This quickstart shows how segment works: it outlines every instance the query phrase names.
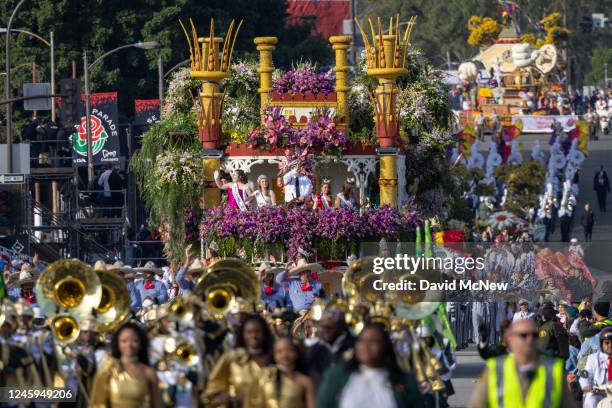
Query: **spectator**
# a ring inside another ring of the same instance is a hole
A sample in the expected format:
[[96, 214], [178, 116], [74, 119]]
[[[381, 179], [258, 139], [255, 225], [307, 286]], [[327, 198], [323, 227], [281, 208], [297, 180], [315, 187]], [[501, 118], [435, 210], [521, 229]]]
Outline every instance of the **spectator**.
[[600, 170], [596, 173], [593, 181], [594, 185], [594, 190], [596, 191], [598, 200], [599, 207], [601, 212], [606, 212], [606, 206], [607, 196], [610, 192], [610, 183], [606, 172], [604, 169], [603, 165], [600, 165]]
[[109, 183], [109, 179], [113, 171], [113, 167], [112, 164], [107, 164], [104, 171], [103, 171], [98, 180], [98, 186], [102, 187], [103, 191], [101, 195], [101, 199], [102, 213], [104, 217], [109, 217], [111, 214], [109, 208], [112, 202], [111, 199], [111, 188]]
[[586, 242], [592, 241], [592, 235], [593, 227], [595, 223], [595, 218], [594, 213], [591, 207], [590, 203], [586, 203], [584, 208], [584, 212], [581, 217], [581, 224], [583, 227], [585, 239], [585, 243]]

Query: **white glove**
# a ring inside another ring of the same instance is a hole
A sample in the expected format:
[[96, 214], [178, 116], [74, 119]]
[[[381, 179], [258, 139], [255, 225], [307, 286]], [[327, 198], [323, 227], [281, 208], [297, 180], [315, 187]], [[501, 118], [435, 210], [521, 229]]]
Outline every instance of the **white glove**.
[[220, 172], [217, 170], [215, 170], [213, 174], [214, 180], [219, 180], [220, 178]]

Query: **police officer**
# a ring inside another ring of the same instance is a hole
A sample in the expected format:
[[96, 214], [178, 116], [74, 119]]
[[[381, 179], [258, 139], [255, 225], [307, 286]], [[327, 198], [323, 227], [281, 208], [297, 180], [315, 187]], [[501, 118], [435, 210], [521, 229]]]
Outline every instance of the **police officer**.
[[468, 408], [534, 407], [549, 408], [570, 407], [574, 406], [567, 388], [564, 384], [563, 360], [538, 353], [538, 329], [534, 321], [528, 319], [513, 323], [506, 334], [506, 341], [509, 350], [508, 354], [489, 359], [481, 378], [471, 396], [468, 404]]
[[538, 344], [539, 350], [552, 356], [563, 358], [565, 361], [569, 356], [569, 341], [567, 332], [563, 327], [556, 319], [556, 312], [551, 306], [546, 306], [540, 311], [542, 321], [538, 328], [539, 337]]

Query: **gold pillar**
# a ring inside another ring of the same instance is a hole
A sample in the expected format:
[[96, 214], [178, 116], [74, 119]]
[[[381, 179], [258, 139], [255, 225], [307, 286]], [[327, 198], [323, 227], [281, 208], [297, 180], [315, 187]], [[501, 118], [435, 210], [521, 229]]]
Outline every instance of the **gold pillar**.
[[376, 131], [381, 149], [379, 182], [380, 190], [380, 205], [386, 205], [397, 206], [397, 187], [398, 183], [397, 166], [397, 150], [395, 146], [395, 141], [399, 135], [399, 120], [395, 102], [397, 90], [396, 80], [399, 76], [407, 74], [405, 63], [408, 53], [407, 49], [416, 17], [411, 17], [403, 34], [400, 31], [399, 15], [394, 18], [390, 18], [387, 35], [378, 17], [378, 32], [374, 32], [374, 25], [371, 19], [367, 19], [371, 30], [370, 38], [357, 21], [357, 25], [364, 39], [367, 62], [367, 74], [377, 79], [375, 116], [376, 120]]
[[41, 202], [41, 194], [40, 183], [39, 181], [35, 181], [34, 184], [34, 200], [36, 204], [40, 204]]
[[272, 90], [272, 74], [274, 70], [272, 54], [278, 41], [278, 37], [255, 37], [254, 41], [257, 51], [259, 51], [260, 57], [259, 66], [257, 71], [260, 75], [260, 86], [258, 91], [260, 95], [261, 109], [263, 109], [270, 104], [270, 94]]
[[220, 169], [220, 158], [203, 158], [204, 180], [204, 190], [203, 195], [205, 208], [211, 208], [219, 205], [221, 201], [221, 192], [214, 180], [214, 172]]
[[336, 114], [339, 124], [344, 127], [348, 127], [348, 117], [347, 96], [350, 89], [347, 84], [347, 74], [350, 68], [348, 63], [347, 52], [350, 46], [351, 36], [332, 36], [329, 40], [335, 52], [335, 56], [336, 64], [333, 71], [336, 73], [336, 82], [335, 89], [337, 96], [337, 112]]
[[385, 156], [380, 156], [380, 173], [379, 177], [380, 197], [380, 205], [384, 205], [397, 206], [397, 187], [398, 183], [397, 176], [397, 155], [387, 155]]
[[54, 179], [51, 183], [51, 200], [52, 208], [53, 220], [55, 221], [59, 216], [59, 188], [58, 181]]

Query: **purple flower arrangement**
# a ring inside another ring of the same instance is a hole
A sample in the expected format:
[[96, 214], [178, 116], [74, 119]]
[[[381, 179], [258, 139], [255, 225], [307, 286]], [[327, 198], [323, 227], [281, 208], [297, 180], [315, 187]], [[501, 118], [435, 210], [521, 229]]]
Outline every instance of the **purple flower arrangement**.
[[315, 95], [320, 93], [327, 95], [334, 91], [335, 74], [330, 70], [326, 72], [317, 73], [314, 65], [310, 63], [304, 63], [292, 68], [281, 76], [281, 77], [274, 81], [273, 86], [273, 91], [283, 94], [296, 94], [300, 93], [304, 95], [309, 92]]
[[402, 213], [397, 209], [388, 206], [366, 209], [361, 212], [348, 208], [325, 210], [314, 213], [310, 207], [304, 206], [288, 209], [278, 206], [272, 206], [243, 212], [227, 207], [218, 207], [204, 211], [200, 228], [200, 237], [209, 240], [216, 240], [233, 237], [271, 245], [280, 244], [285, 247], [289, 259], [295, 259], [300, 247], [311, 251], [321, 245], [325, 246], [332, 242], [337, 247], [344, 245], [353, 245], [360, 240], [377, 240], [381, 238], [396, 239], [403, 232], [414, 227], [417, 220], [414, 211]]

